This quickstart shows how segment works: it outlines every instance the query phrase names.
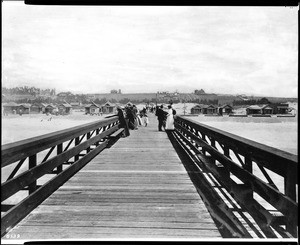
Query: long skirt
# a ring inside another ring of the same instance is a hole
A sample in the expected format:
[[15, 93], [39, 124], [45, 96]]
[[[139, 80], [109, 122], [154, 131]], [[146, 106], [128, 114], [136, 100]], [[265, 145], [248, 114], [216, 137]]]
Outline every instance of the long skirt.
[[170, 115], [168, 115], [167, 118], [166, 123], [165, 130], [174, 130], [174, 118], [172, 114]]

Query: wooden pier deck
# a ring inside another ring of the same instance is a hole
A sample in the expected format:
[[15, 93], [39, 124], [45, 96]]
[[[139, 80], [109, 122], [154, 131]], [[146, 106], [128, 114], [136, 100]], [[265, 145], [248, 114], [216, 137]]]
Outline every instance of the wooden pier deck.
[[127, 240], [136, 239], [194, 239], [221, 238], [220, 233], [196, 190], [172, 145], [166, 133], [157, 131], [157, 119], [151, 115], [149, 125], [130, 132], [130, 137], [122, 138], [109, 149], [105, 149], [33, 211], [8, 233], [24, 240], [67, 239], [97, 239], [101, 240], [114, 239], [123, 239]]

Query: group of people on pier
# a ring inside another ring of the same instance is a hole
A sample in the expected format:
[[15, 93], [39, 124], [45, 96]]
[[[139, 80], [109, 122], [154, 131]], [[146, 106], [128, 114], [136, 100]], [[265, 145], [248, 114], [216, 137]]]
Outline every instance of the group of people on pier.
[[147, 127], [147, 126], [149, 123], [147, 112], [148, 111], [146, 107], [139, 111], [136, 106], [137, 105], [127, 105], [125, 108], [125, 118], [128, 119], [128, 128], [132, 130], [137, 130], [138, 128], [138, 126], [143, 126]]
[[166, 129], [165, 130], [165, 131], [169, 131], [174, 130], [174, 115], [176, 115], [176, 110], [172, 108], [172, 104], [170, 104], [168, 105], [168, 109], [166, 112], [163, 108], [163, 105], [159, 106], [156, 107], [156, 111], [155, 115], [157, 116], [158, 122], [158, 131], [163, 131], [162, 128]]
[[120, 107], [120, 114], [122, 110], [124, 115], [125, 119], [127, 119], [128, 128], [131, 130], [137, 130], [139, 126], [143, 126], [146, 127], [149, 123], [148, 112], [153, 113], [157, 116], [158, 122], [158, 131], [163, 131], [163, 129], [166, 131], [174, 130], [174, 116], [176, 112], [172, 107], [172, 103], [171, 103], [167, 106], [167, 110], [165, 110], [163, 105], [157, 106], [155, 107], [157, 108], [151, 108], [151, 111], [147, 106], [140, 110], [137, 109], [136, 105], [128, 105], [124, 108], [124, 112]]

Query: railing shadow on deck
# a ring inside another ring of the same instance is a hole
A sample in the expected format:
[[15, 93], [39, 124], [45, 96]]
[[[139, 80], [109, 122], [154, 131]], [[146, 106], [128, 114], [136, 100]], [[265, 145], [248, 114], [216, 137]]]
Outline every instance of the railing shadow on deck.
[[[2, 146], [1, 153], [1, 170], [9, 166], [11, 171], [6, 181], [1, 184], [1, 215], [1, 237], [5, 234], [21, 220], [25, 217], [56, 190], [105, 148], [109, 148], [121, 135], [128, 136], [129, 132], [122, 112], [117, 115], [113, 115], [105, 119], [40, 136], [8, 144]], [[10, 199], [24, 191], [28, 194], [17, 203], [12, 204]], [[50, 176], [50, 180], [40, 186], [38, 183], [42, 177]], [[27, 170], [21, 170], [28, 165]]]
[[[241, 221], [246, 222], [256, 237], [267, 238], [297, 238], [298, 220], [298, 178], [297, 155], [292, 154], [243, 138], [180, 116], [175, 116], [175, 131], [169, 134], [169, 138], [186, 163], [186, 167], [199, 193], [204, 200], [212, 216], [223, 232], [224, 237], [253, 237]], [[283, 180], [283, 191], [279, 190], [274, 176], [280, 176]], [[256, 174], [259, 169], [260, 175]]]

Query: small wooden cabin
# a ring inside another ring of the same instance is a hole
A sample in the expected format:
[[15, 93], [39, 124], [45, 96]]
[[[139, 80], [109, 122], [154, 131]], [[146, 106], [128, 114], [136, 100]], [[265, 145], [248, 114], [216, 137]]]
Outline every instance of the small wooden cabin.
[[32, 104], [32, 105], [30, 109], [30, 113], [45, 113], [45, 109], [47, 105], [48, 104], [40, 103], [36, 103]]
[[112, 114], [116, 112], [117, 107], [116, 105], [111, 103], [111, 102], [108, 101], [101, 106], [102, 110], [103, 113], [106, 114]]
[[192, 107], [191, 110], [191, 114], [200, 114], [202, 111], [202, 107], [200, 105], [196, 105]]
[[287, 114], [289, 111], [289, 105], [287, 104], [279, 104], [279, 106], [278, 104], [276, 108], [277, 114]]
[[72, 111], [72, 106], [66, 102], [58, 105], [58, 110], [59, 114], [63, 115], [68, 114], [70, 114]]
[[247, 106], [246, 111], [247, 115], [260, 114], [262, 114], [261, 107], [257, 105], [252, 105], [248, 107]]
[[6, 103], [2, 105], [3, 107], [3, 113], [6, 114], [16, 114], [19, 106], [20, 105], [14, 102], [8, 102], [10, 103]]
[[48, 104], [45, 108], [45, 113], [50, 113], [50, 114], [54, 113], [57, 109], [57, 107], [56, 106], [52, 104]]
[[202, 108], [202, 113], [205, 114], [216, 114], [218, 110], [218, 108], [216, 106], [212, 105], [203, 105]]
[[273, 112], [273, 108], [271, 106], [267, 105], [252, 105], [246, 108], [247, 115], [256, 115], [260, 114], [263, 115], [268, 114], [272, 114]]
[[261, 108], [262, 108], [262, 114], [273, 114], [273, 108], [271, 106], [267, 105], [263, 105]]
[[101, 113], [102, 111], [100, 107], [100, 106], [93, 102], [91, 102], [91, 103], [85, 106], [85, 114], [90, 114], [92, 115]]
[[233, 107], [227, 104], [223, 105], [218, 108], [218, 113], [221, 115], [225, 115], [223, 114], [227, 115], [231, 114], [233, 111]]
[[31, 104], [23, 103], [25, 104], [20, 104], [17, 109], [17, 113], [20, 114], [29, 114], [30, 112]]

